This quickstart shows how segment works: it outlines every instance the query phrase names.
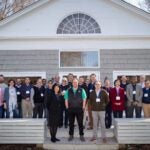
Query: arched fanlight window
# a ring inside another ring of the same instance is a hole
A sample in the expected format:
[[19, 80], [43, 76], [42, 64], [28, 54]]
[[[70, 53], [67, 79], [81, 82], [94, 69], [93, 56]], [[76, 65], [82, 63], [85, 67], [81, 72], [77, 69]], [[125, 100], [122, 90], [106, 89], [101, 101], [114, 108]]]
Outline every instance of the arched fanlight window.
[[101, 30], [97, 22], [91, 17], [85, 14], [80, 13], [76, 13], [76, 14], [69, 15], [69, 16], [62, 20], [62, 21], [59, 25], [57, 30], [57, 34], [97, 34], [101, 33]]

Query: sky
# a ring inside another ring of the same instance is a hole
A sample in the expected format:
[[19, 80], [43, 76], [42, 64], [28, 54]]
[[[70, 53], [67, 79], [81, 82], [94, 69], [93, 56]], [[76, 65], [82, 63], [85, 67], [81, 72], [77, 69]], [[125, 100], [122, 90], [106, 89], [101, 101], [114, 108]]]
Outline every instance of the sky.
[[[145, 0], [123, 0], [130, 3], [136, 6], [137, 7], [138, 7], [146, 11], [148, 11], [148, 8], [145, 2]], [[150, 1], [150, 0], [149, 0], [149, 1]]]
[[124, 1], [130, 2], [130, 3], [135, 5], [138, 6], [139, 6], [138, 2], [139, 4], [139, 0], [126, 0]]

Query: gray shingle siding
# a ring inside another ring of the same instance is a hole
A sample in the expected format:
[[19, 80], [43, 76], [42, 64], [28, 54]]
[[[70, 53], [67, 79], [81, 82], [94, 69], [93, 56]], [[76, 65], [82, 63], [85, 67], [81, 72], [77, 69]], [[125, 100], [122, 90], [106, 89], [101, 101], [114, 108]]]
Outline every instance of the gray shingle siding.
[[101, 70], [100, 68], [102, 82], [104, 80], [105, 76], [110, 77], [108, 78], [112, 80], [113, 76], [113, 71], [120, 70], [150, 70], [150, 50], [143, 50], [137, 49], [139, 50], [101, 50], [100, 53], [101, 54], [100, 56], [101, 64], [100, 62]]
[[57, 73], [58, 73], [58, 59], [59, 55], [58, 54], [58, 50], [52, 50], [44, 51], [46, 50], [36, 51], [37, 50], [31, 51], [27, 51], [28, 50], [24, 51], [0, 51], [0, 71], [46, 71], [48, 79], [49, 78], [53, 76]]
[[150, 70], [150, 50], [100, 50], [100, 68], [92, 68], [94, 69], [88, 68], [59, 68], [59, 51], [57, 50], [34, 50], [30, 51], [24, 50], [26, 51], [0, 51], [0, 71], [46, 71], [47, 77], [48, 78], [50, 78], [56, 74], [60, 71], [72, 72], [77, 71], [100, 71], [101, 80], [103, 81], [106, 76], [107, 76], [111, 81], [113, 77], [113, 71], [120, 70]]

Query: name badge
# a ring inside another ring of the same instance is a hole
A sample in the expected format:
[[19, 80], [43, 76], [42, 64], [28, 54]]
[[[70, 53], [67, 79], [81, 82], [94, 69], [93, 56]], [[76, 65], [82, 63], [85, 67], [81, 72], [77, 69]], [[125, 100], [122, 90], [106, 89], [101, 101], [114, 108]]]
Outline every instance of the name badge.
[[109, 95], [109, 93], [107, 92], [108, 97]]
[[96, 98], [96, 102], [100, 102], [100, 98]]
[[13, 92], [15, 91], [11, 91], [11, 94], [15, 93]]
[[124, 95], [126, 95], [126, 91], [125, 90]]
[[148, 93], [146, 93], [145, 92], [144, 97], [148, 97]]
[[90, 94], [92, 91], [94, 90], [90, 90]]
[[65, 92], [67, 91], [63, 90], [63, 94], [65, 94]]
[[45, 94], [41, 93], [41, 97], [45, 96], [43, 95]]
[[136, 94], [136, 91], [133, 91], [133, 94]]
[[120, 100], [120, 96], [116, 96], [116, 100]]
[[30, 94], [30, 91], [26, 91], [26, 94]]
[[18, 90], [17, 95], [20, 95], [20, 92]]

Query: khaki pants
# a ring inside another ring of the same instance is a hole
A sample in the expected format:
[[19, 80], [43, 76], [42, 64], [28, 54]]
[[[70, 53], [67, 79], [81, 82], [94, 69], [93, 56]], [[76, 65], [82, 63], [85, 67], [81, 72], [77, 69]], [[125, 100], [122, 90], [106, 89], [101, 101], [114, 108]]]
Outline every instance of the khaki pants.
[[32, 114], [33, 110], [31, 101], [28, 101], [24, 99], [22, 101], [22, 112], [23, 118], [32, 118]]
[[89, 127], [92, 128], [93, 128], [93, 122], [92, 111], [91, 106], [88, 102], [88, 115], [89, 119], [88, 117], [89, 121]]
[[86, 126], [87, 116], [88, 118], [87, 112], [88, 114], [87, 109], [87, 104], [84, 112], [83, 123], [83, 125]]
[[142, 105], [144, 113], [144, 117], [146, 118], [150, 118], [150, 104], [147, 104], [143, 103]]
[[101, 137], [104, 138], [106, 137], [105, 128], [105, 111], [92, 111], [93, 121], [93, 137], [97, 138], [98, 129], [99, 125], [99, 121], [101, 125]]

